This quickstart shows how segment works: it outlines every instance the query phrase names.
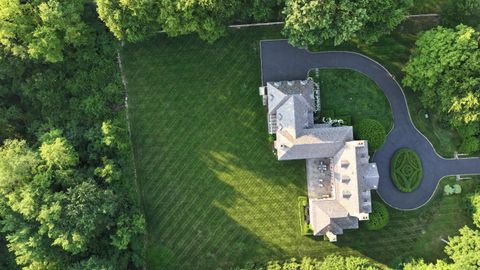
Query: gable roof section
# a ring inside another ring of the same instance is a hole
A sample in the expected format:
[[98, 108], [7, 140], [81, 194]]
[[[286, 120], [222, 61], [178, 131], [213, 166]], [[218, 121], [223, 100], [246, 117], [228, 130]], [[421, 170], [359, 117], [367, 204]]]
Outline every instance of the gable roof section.
[[346, 141], [350, 140], [353, 136], [353, 130], [351, 126], [343, 126], [339, 127], [333, 127], [311, 128], [304, 129], [297, 133], [297, 137], [292, 136], [289, 141], [285, 141], [286, 136], [283, 136], [282, 132], [277, 132], [277, 144], [279, 144], [277, 150], [278, 160], [284, 160], [303, 159], [322, 158], [333, 157], [338, 151], [342, 149]]

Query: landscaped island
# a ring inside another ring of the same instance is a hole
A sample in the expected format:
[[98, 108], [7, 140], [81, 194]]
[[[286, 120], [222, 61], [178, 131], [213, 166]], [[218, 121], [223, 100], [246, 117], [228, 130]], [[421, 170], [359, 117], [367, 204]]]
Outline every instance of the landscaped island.
[[423, 175], [422, 170], [422, 164], [420, 159], [414, 151], [407, 148], [402, 148], [397, 151], [392, 158], [391, 163], [391, 177], [393, 182], [398, 189], [403, 192], [410, 192], [416, 189], [420, 184]]

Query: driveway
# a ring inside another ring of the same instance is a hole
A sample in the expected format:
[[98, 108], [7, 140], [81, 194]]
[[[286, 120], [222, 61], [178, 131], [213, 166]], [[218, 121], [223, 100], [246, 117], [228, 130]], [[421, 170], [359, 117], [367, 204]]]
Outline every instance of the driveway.
[[[375, 82], [384, 93], [390, 104], [393, 115], [394, 127], [387, 136], [385, 144], [375, 154], [373, 159], [377, 163], [380, 179], [378, 190], [379, 195], [386, 203], [395, 208], [405, 210], [411, 210], [423, 206], [432, 196], [441, 178], [445, 176], [463, 174], [480, 174], [480, 158], [450, 159], [444, 159], [437, 154], [429, 141], [413, 125], [402, 88], [385, 68], [377, 62], [366, 56], [354, 52], [334, 51], [313, 53], [306, 50], [293, 47], [285, 40], [266, 40], [260, 42], [261, 50], [261, 61], [262, 81], [263, 85], [270, 81], [295, 80], [304, 80], [308, 75], [309, 70], [316, 68], [347, 68], [363, 73]], [[395, 187], [390, 179], [390, 160], [394, 153], [401, 147], [407, 147], [416, 151], [422, 161], [423, 167], [423, 178], [421, 184], [415, 191], [408, 193], [401, 192]]]

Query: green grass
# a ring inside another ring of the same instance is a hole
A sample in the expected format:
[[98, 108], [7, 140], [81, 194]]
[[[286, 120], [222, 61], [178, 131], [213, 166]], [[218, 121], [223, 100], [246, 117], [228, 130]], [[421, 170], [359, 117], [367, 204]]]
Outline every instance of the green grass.
[[392, 115], [388, 101], [383, 93], [373, 81], [366, 76], [356, 71], [345, 69], [320, 69], [318, 74], [314, 71], [309, 74], [319, 83], [321, 99], [321, 111], [334, 111], [335, 117], [348, 116], [352, 116], [353, 126], [361, 120], [368, 118], [378, 120], [388, 131], [392, 126]]
[[[323, 257], [333, 253], [368, 256], [382, 263], [388, 264], [405, 255], [425, 256], [429, 261], [443, 256], [443, 243], [438, 240], [439, 235], [452, 235], [470, 219], [461, 206], [461, 196], [442, 197], [441, 192], [426, 206], [416, 211], [406, 212], [390, 209], [390, 224], [375, 233], [362, 228], [345, 232], [336, 244], [310, 237], [301, 236], [298, 219], [298, 197], [306, 195], [305, 161], [279, 162], [273, 155], [267, 137], [266, 115], [257, 90], [260, 83], [259, 39], [280, 37], [277, 26], [237, 31], [211, 46], [191, 36], [172, 39], [161, 35], [147, 42], [126, 46], [123, 52], [125, 71], [129, 87], [129, 101], [134, 152], [147, 223], [147, 268], [152, 269], [223, 269], [252, 262], [303, 256]], [[464, 181], [463, 186], [472, 181]]]
[[297, 197], [306, 194], [305, 161], [289, 162], [278, 162], [272, 153], [270, 145], [266, 139], [266, 116], [257, 90], [260, 83], [259, 39], [279, 37], [278, 28], [263, 28], [255, 30], [240, 31], [212, 45], [205, 44], [194, 37], [183, 37], [172, 39], [161, 36], [148, 42], [128, 46], [124, 52], [124, 60], [130, 92], [129, 100], [138, 177], [141, 185], [147, 223], [147, 264], [150, 269], [180, 268], [185, 269], [214, 269], [218, 267], [226, 268], [254, 261], [303, 255], [322, 256], [334, 251], [350, 254], [355, 252], [347, 248], [339, 249], [331, 243], [318, 241], [300, 236], [297, 214]]
[[421, 161], [417, 154], [412, 150], [405, 148], [397, 150], [391, 160], [390, 169], [391, 177], [394, 184], [400, 191], [405, 192], [410, 192], [416, 189], [420, 184], [423, 174]]

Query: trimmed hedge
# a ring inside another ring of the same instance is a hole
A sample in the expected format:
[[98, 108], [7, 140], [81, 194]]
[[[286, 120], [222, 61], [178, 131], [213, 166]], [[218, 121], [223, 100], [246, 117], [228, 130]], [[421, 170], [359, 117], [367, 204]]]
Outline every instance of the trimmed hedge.
[[387, 208], [383, 203], [376, 201], [372, 201], [372, 212], [370, 215], [369, 219], [366, 223], [366, 228], [369, 230], [379, 230], [383, 228], [388, 224], [389, 220], [389, 213]]
[[372, 119], [362, 119], [358, 124], [354, 126], [356, 135], [359, 139], [366, 140], [368, 141], [369, 149], [372, 152], [380, 148], [384, 144], [386, 137], [386, 132], [384, 127], [381, 123], [376, 120]]
[[421, 181], [423, 173], [422, 168], [422, 164], [420, 159], [414, 151], [407, 148], [403, 148], [398, 150], [394, 155], [391, 161], [390, 168], [391, 177], [394, 184], [400, 191], [405, 192], [410, 192], [416, 189], [419, 185]]
[[300, 196], [299, 198], [298, 196], [298, 209], [300, 225], [301, 230], [301, 234], [305, 236], [309, 235], [313, 235], [313, 231], [311, 229], [310, 224], [308, 224], [304, 221], [306, 220], [305, 215], [305, 207], [309, 206], [308, 205], [308, 198], [304, 196]]

